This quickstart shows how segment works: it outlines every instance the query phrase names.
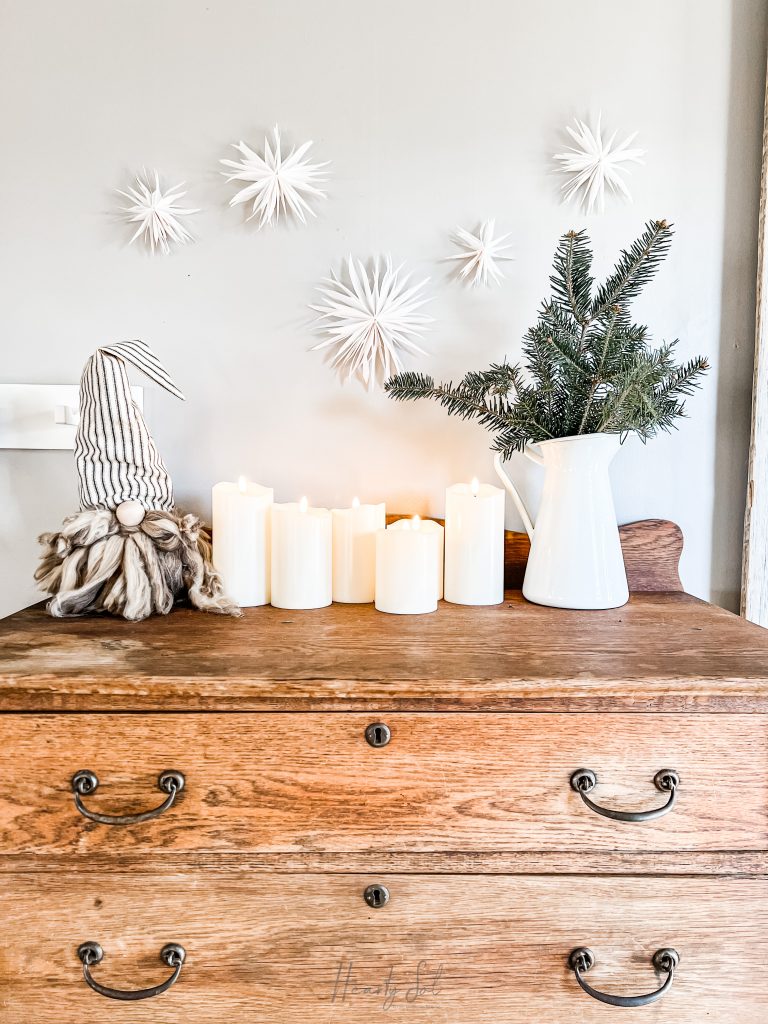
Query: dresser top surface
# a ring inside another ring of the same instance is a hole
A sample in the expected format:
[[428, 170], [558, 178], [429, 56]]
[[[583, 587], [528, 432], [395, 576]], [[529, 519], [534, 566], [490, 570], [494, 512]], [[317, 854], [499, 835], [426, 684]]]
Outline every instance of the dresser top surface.
[[442, 603], [434, 615], [396, 616], [377, 613], [372, 605], [336, 605], [320, 610], [288, 612], [270, 607], [247, 609], [239, 620], [181, 610], [137, 624], [104, 616], [55, 621], [39, 605], [0, 621], [0, 711], [402, 710], [768, 710], [768, 631], [683, 593], [637, 593], [624, 608], [595, 612], [556, 610], [527, 603], [518, 591], [509, 591], [502, 606], [475, 608]]

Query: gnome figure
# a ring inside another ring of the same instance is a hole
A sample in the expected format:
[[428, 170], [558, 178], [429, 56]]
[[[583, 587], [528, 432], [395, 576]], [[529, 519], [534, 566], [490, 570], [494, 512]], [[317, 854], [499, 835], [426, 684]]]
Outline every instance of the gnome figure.
[[86, 363], [80, 383], [80, 416], [75, 445], [81, 511], [67, 518], [59, 532], [43, 534], [39, 539], [44, 549], [35, 577], [42, 589], [53, 596], [47, 607], [55, 617], [77, 616], [88, 612], [107, 612], [140, 621], [153, 613], [167, 614], [177, 600], [185, 597], [198, 610], [237, 615], [240, 609], [223, 592], [221, 580], [211, 563], [210, 538], [198, 518], [175, 508], [171, 479], [131, 393], [125, 365], [127, 361], [179, 399], [184, 397], [154, 354], [143, 341], [120, 342], [99, 348]]

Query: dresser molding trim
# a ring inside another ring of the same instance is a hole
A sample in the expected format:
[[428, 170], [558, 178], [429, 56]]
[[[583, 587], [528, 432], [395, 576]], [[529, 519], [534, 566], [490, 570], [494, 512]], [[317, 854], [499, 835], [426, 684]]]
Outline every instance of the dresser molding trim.
[[[593, 876], [702, 877], [768, 877], [768, 851], [663, 852], [645, 853], [623, 852], [541, 851], [477, 853], [472, 851], [435, 852], [377, 852], [289, 853], [271, 854], [184, 852], [172, 855], [177, 871], [210, 874], [264, 873], [269, 874], [424, 874], [447, 875], [455, 874], [548, 876], [553, 875]], [[160, 874], [168, 871], [168, 856], [161, 854], [88, 854], [87, 871], [124, 874]], [[72, 855], [13, 854], [0, 856], [0, 874], [65, 873], [73, 868]]]

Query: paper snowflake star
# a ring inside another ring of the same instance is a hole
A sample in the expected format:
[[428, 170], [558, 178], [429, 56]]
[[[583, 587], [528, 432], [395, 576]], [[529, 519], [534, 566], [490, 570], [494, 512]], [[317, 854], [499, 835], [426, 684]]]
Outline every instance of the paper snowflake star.
[[383, 269], [378, 259], [374, 261], [370, 273], [361, 261], [354, 261], [351, 255], [347, 260], [348, 284], [333, 272], [318, 288], [325, 301], [310, 307], [320, 314], [316, 321], [317, 329], [328, 337], [312, 350], [334, 348], [331, 364], [348, 380], [356, 376], [371, 390], [378, 381], [402, 370], [401, 353], [425, 354], [415, 341], [433, 319], [418, 311], [428, 300], [422, 293], [428, 279], [411, 285], [411, 273], [402, 274], [403, 265], [393, 268], [391, 257], [386, 257]]
[[564, 172], [570, 176], [562, 188], [566, 202], [576, 195], [586, 213], [591, 213], [597, 204], [600, 212], [604, 212], [606, 187], [631, 202], [631, 196], [623, 177], [627, 172], [626, 163], [643, 163], [644, 150], [629, 148], [637, 135], [637, 131], [616, 145], [616, 131], [606, 141], [602, 136], [602, 114], [599, 114], [596, 127], [593, 131], [583, 122], [575, 120], [576, 128], [568, 126], [566, 130], [576, 144], [553, 158], [561, 164]]
[[446, 257], [446, 260], [464, 261], [460, 273], [460, 279], [471, 281], [474, 286], [481, 284], [485, 285], [503, 280], [503, 275], [498, 265], [499, 260], [513, 260], [512, 256], [505, 254], [510, 246], [503, 244], [510, 234], [494, 238], [495, 220], [484, 221], [476, 235], [462, 228], [457, 228], [452, 240], [462, 251], [457, 254]]
[[171, 243], [185, 244], [193, 238], [181, 221], [182, 217], [201, 212], [197, 209], [176, 206], [177, 201], [187, 194], [183, 190], [184, 182], [165, 191], [161, 187], [158, 171], [148, 175], [145, 170], [126, 191], [115, 190], [132, 204], [121, 209], [128, 224], [138, 223], [137, 229], [130, 240], [130, 245], [140, 236], [153, 252], [159, 248], [166, 256], [170, 251]]
[[273, 144], [265, 137], [263, 158], [242, 141], [233, 146], [242, 154], [243, 160], [221, 160], [222, 164], [233, 170], [224, 173], [228, 181], [241, 181], [250, 183], [234, 195], [228, 205], [233, 206], [253, 201], [253, 208], [248, 220], [259, 215], [259, 229], [266, 224], [277, 223], [281, 215], [289, 212], [305, 224], [307, 215], [316, 216], [307, 200], [313, 198], [325, 198], [325, 193], [315, 186], [328, 178], [322, 170], [329, 162], [314, 164], [303, 158], [313, 144], [310, 140], [283, 158], [279, 128], [275, 125]]

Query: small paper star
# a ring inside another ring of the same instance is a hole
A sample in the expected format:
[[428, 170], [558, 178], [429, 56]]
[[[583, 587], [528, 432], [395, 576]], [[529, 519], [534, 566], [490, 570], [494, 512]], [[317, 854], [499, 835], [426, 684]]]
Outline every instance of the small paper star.
[[499, 283], [504, 276], [496, 263], [501, 260], [513, 260], [512, 256], [504, 254], [509, 247], [503, 244], [510, 234], [494, 238], [495, 221], [491, 219], [484, 221], [476, 235], [459, 227], [453, 237], [454, 243], [462, 249], [460, 253], [446, 257], [446, 259], [463, 261], [464, 265], [460, 272], [461, 280], [470, 280], [474, 287], [482, 283], [486, 286], [493, 282]]

